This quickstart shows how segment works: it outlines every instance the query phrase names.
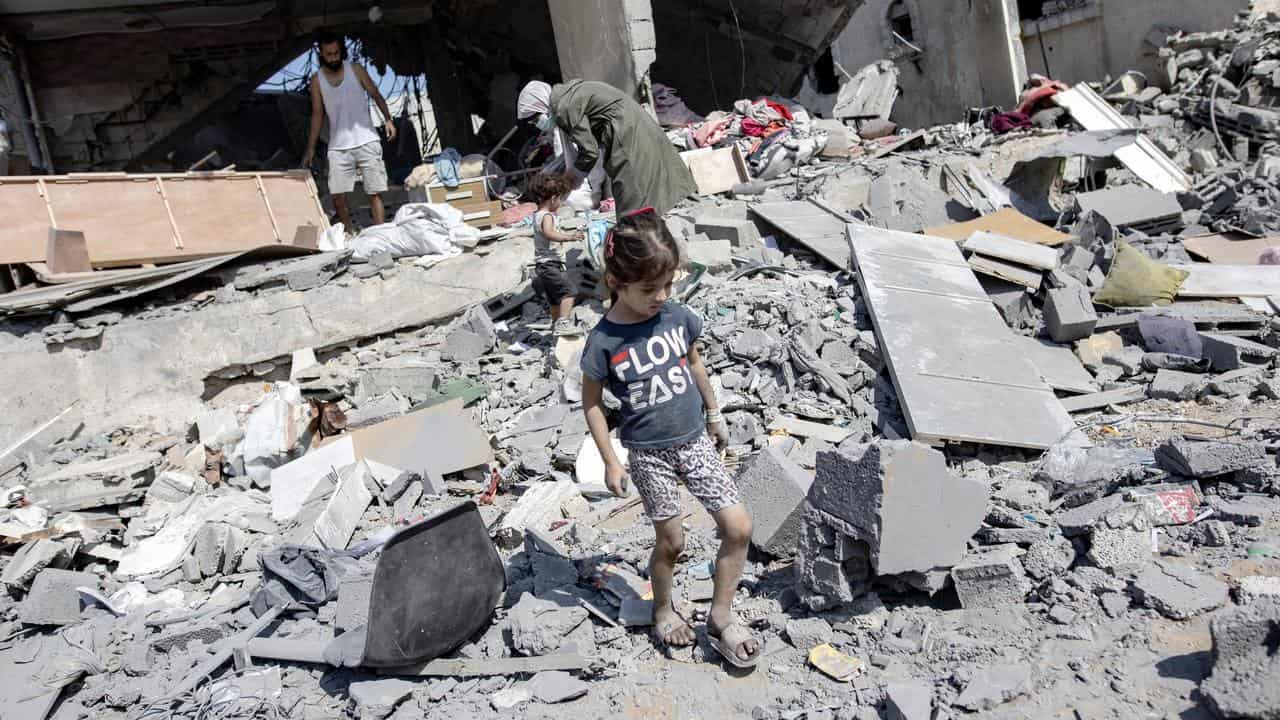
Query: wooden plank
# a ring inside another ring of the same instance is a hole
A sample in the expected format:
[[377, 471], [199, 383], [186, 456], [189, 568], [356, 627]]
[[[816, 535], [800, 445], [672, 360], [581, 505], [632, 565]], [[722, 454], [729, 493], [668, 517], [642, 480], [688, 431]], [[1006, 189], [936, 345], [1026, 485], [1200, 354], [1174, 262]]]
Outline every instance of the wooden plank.
[[314, 184], [306, 173], [228, 173], [142, 174], [106, 173], [36, 178], [5, 178], [0, 181], [0, 213], [7, 221], [5, 240], [0, 241], [0, 264], [45, 262], [48, 226], [74, 228], [84, 233], [92, 265], [99, 268], [187, 260], [245, 250], [278, 241], [271, 219], [275, 217], [281, 243], [290, 243], [303, 225], [325, 230], [329, 224], [316, 196]]
[[949, 224], [925, 229], [922, 234], [931, 236], [947, 238], [957, 241], [963, 241], [978, 231], [988, 231], [999, 235], [1032, 243], [1054, 247], [1061, 245], [1070, 239], [1070, 235], [1059, 232], [1027, 216], [1012, 208], [1005, 208], [970, 221]]
[[1083, 366], [1071, 348], [1035, 338], [1020, 336], [1020, 344], [1047, 385], [1055, 390], [1076, 393], [1096, 393], [1098, 389], [1093, 377]]
[[913, 438], [930, 443], [960, 441], [1042, 449], [1067, 438], [1073, 428], [1071, 419], [1003, 320], [952, 240], [850, 224], [848, 232], [858, 270], [858, 279]]
[[1020, 285], [1035, 291], [1039, 290], [1043, 277], [1041, 272], [1033, 270], [1011, 263], [977, 254], [972, 254], [968, 260], [968, 264], [976, 272]]
[[1042, 270], [1054, 270], [1058, 265], [1058, 252], [1049, 247], [985, 231], [976, 231], [961, 245], [965, 250], [998, 259]]
[[1254, 238], [1238, 235], [1214, 234], [1183, 239], [1183, 244], [1187, 252], [1216, 264], [1240, 265], [1257, 265], [1261, 253], [1270, 247], [1280, 247], [1280, 237]]
[[1112, 390], [1067, 398], [1063, 398], [1059, 403], [1069, 412], [1078, 412], [1118, 404], [1140, 401], [1146, 398], [1146, 386], [1139, 384]]
[[796, 242], [809, 249], [839, 269], [848, 269], [850, 265], [850, 253], [843, 220], [815, 203], [803, 201], [760, 203], [750, 207], [753, 212]]
[[1224, 265], [1199, 263], [1188, 265], [1172, 265], [1189, 273], [1178, 291], [1178, 297], [1222, 298], [1227, 297], [1266, 297], [1280, 295], [1280, 266], [1269, 265], [1265, 266]]

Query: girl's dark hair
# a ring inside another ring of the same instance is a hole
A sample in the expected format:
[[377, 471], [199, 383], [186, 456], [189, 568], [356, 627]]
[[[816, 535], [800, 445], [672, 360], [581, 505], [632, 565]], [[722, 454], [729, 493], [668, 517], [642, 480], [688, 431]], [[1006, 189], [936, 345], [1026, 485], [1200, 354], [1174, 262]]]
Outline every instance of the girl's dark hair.
[[[622, 285], [654, 279], [676, 270], [680, 263], [680, 253], [678, 245], [666, 224], [653, 210], [649, 209], [636, 214], [622, 215], [606, 243], [604, 260], [606, 273], [614, 278], [615, 282]], [[612, 291], [611, 300], [616, 303], [617, 293]]]
[[572, 179], [566, 174], [549, 173], [536, 175], [529, 181], [528, 193], [536, 203], [540, 205], [552, 198], [565, 196], [572, 191], [575, 185]]

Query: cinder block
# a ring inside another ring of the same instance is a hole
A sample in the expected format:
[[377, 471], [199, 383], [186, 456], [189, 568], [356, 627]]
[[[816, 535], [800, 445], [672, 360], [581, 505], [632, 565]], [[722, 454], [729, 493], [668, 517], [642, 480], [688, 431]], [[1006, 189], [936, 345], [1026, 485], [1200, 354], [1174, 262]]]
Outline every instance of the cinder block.
[[339, 586], [335, 626], [341, 633], [367, 625], [373, 581], [373, 573], [352, 573], [344, 576], [341, 580]]
[[964, 609], [1022, 603], [1030, 589], [1023, 567], [1011, 548], [1000, 547], [991, 551], [970, 556], [950, 570], [961, 605]]
[[770, 445], [756, 455], [738, 477], [738, 485], [753, 520], [752, 542], [760, 550], [774, 556], [788, 556], [796, 553], [799, 534], [802, 525], [803, 503], [813, 481], [812, 476]]
[[1266, 364], [1278, 355], [1280, 351], [1266, 345], [1235, 336], [1201, 333], [1200, 337], [1203, 344], [1203, 358], [1209, 360], [1214, 370], [1222, 372], [1238, 369], [1253, 364]]
[[695, 226], [695, 232], [704, 234], [711, 240], [728, 240], [735, 248], [748, 248], [759, 246], [761, 242], [759, 231], [753, 221], [745, 219], [721, 218], [710, 217], [699, 220]]
[[1054, 342], [1067, 342], [1082, 339], [1091, 336], [1097, 324], [1097, 316], [1087, 289], [1076, 281], [1070, 279], [1064, 287], [1047, 290], [1044, 306], [1044, 313], [1047, 329]]
[[1201, 684], [1202, 692], [1218, 717], [1276, 717], [1280, 710], [1280, 684], [1274, 681], [1280, 674], [1280, 654], [1275, 649], [1275, 639], [1280, 630], [1280, 599], [1266, 599], [1243, 607], [1227, 609], [1216, 614], [1210, 623], [1213, 646], [1213, 674]]
[[854, 538], [868, 543], [876, 575], [892, 575], [909, 572], [928, 572], [953, 566], [963, 558], [967, 542], [978, 529], [986, 513], [989, 487], [975, 480], [956, 477], [947, 470], [943, 454], [919, 442], [900, 440], [861, 445], [818, 453], [816, 477], [808, 495], [809, 504], [846, 522]]

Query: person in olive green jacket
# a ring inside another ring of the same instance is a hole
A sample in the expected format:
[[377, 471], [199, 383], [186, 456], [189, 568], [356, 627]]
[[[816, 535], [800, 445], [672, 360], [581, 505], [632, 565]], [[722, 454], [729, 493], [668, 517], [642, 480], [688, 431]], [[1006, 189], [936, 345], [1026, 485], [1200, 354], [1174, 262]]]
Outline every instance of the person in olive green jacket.
[[554, 86], [538, 81], [527, 83], [518, 96], [517, 120], [534, 122], [544, 133], [557, 126], [577, 145], [578, 153], [573, 170], [584, 177], [603, 155], [604, 169], [611, 181], [618, 214], [650, 206], [663, 215], [683, 199], [697, 193], [697, 187], [690, 172], [657, 122], [635, 101], [613, 86], [600, 82], [574, 79]]

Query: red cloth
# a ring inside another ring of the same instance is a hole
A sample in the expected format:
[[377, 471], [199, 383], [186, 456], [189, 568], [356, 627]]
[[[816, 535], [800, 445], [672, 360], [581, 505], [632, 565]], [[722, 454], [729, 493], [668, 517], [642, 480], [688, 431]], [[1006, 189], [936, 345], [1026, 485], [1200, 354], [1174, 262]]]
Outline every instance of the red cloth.
[[744, 117], [741, 123], [742, 133], [746, 136], [757, 137], [765, 135], [766, 127], [758, 121], [752, 118]]
[[762, 97], [763, 101], [771, 108], [777, 112], [788, 122], [793, 121], [793, 116], [788, 108], [780, 104]]
[[1037, 110], [1042, 109], [1041, 105], [1047, 105], [1050, 98], [1067, 88], [1064, 84], [1056, 81], [1052, 81], [1046, 84], [1034, 87], [1024, 92], [1016, 111], [1029, 116], [1033, 115]]
[[1029, 116], [1022, 112], [1010, 112], [998, 113], [992, 116], [990, 124], [991, 129], [996, 135], [1004, 134], [1013, 130], [1024, 129], [1032, 127], [1032, 123]]
[[530, 202], [515, 205], [504, 209], [501, 215], [499, 225], [505, 227], [510, 227], [518, 224], [527, 218], [533, 215], [537, 210], [537, 204]]

